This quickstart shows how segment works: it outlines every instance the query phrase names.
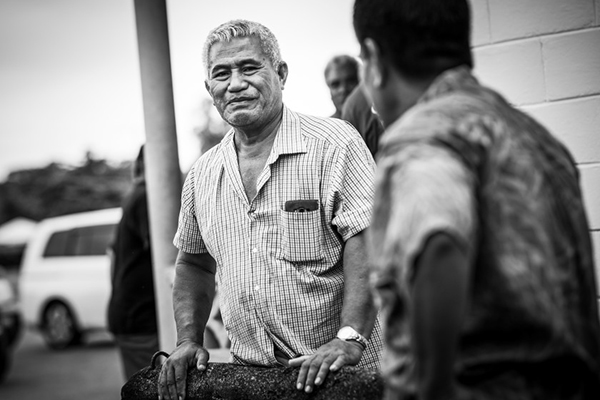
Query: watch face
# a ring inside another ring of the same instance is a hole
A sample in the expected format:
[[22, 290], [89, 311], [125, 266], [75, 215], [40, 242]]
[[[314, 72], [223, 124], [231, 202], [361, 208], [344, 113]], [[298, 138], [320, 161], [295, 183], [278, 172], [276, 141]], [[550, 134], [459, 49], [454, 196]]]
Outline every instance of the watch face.
[[354, 330], [348, 326], [346, 326], [341, 329], [340, 330], [339, 335], [345, 339], [352, 339], [356, 337], [356, 332], [354, 332]]
[[356, 336], [351, 327], [346, 326], [341, 329], [340, 330], [338, 333], [338, 337], [342, 339], [347, 339], [352, 338]]
[[355, 341], [362, 345], [364, 350], [367, 345], [367, 339], [363, 337], [359, 333], [349, 326], [345, 326], [338, 331], [337, 337], [342, 340], [351, 341]]

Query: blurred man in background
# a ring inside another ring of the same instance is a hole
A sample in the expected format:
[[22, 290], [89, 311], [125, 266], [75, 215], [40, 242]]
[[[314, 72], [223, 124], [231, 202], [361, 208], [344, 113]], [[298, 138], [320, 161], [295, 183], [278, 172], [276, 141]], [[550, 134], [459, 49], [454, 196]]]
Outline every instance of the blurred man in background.
[[133, 187], [124, 202], [122, 218], [118, 226], [112, 252], [112, 291], [108, 309], [108, 319], [109, 329], [115, 337], [121, 355], [126, 381], [139, 370], [149, 365], [153, 354], [159, 350], [159, 343], [156, 314], [150, 241], [146, 188], [144, 174], [144, 146], [142, 146], [135, 161], [133, 171]]
[[359, 65], [357, 60], [353, 57], [346, 55], [339, 55], [331, 59], [327, 64], [324, 73], [326, 83], [330, 91], [332, 101], [335, 107], [335, 113], [330, 117], [341, 118], [343, 105], [346, 99], [359, 83]]
[[377, 114], [375, 113], [370, 100], [366, 95], [362, 84], [359, 84], [350, 94], [344, 102], [341, 118], [351, 123], [359, 132], [363, 138], [373, 157], [375, 158], [378, 148], [379, 140], [384, 131], [383, 126]]

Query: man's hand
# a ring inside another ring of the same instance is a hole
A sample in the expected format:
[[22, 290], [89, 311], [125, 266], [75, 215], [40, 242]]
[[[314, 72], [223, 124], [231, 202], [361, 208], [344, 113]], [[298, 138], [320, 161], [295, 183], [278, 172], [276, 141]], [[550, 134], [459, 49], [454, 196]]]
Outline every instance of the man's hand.
[[209, 354], [207, 350], [198, 344], [193, 342], [184, 342], [178, 346], [162, 365], [158, 383], [159, 400], [182, 400], [186, 398], [186, 381], [188, 369], [195, 366], [200, 371], [205, 370], [209, 359]]
[[345, 365], [354, 365], [358, 364], [362, 356], [363, 349], [361, 345], [350, 341], [346, 341], [336, 338], [322, 346], [312, 355], [295, 358], [289, 361], [289, 365], [293, 367], [301, 366], [296, 385], [298, 390], [303, 390], [308, 393], [312, 392], [314, 385], [319, 385], [323, 383], [329, 371], [335, 372]]

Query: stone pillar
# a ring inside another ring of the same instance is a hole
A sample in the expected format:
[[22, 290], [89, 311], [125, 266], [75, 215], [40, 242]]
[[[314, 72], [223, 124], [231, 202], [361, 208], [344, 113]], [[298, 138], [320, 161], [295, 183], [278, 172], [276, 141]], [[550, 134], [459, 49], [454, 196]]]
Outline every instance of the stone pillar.
[[166, 5], [165, 0], [134, 0], [141, 74], [146, 141], [145, 150], [150, 228], [151, 232], [153, 265], [160, 344], [160, 348], [169, 352], [175, 347], [176, 337], [173, 311], [171, 282], [177, 251], [172, 242], [176, 229], [179, 209], [182, 177], [179, 165], [171, 71]]

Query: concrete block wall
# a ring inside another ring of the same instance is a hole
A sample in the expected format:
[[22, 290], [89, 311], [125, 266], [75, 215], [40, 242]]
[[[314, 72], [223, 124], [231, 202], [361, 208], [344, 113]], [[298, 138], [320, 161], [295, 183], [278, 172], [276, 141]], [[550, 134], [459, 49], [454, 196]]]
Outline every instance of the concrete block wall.
[[502, 94], [513, 104], [531, 115], [543, 124], [567, 146], [574, 156], [581, 173], [581, 182], [594, 245], [598, 282], [600, 287], [600, 0], [470, 0], [473, 21], [472, 38], [474, 49], [475, 74], [482, 83], [493, 88]]

